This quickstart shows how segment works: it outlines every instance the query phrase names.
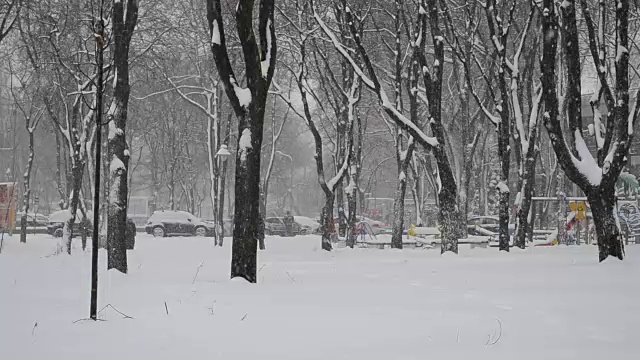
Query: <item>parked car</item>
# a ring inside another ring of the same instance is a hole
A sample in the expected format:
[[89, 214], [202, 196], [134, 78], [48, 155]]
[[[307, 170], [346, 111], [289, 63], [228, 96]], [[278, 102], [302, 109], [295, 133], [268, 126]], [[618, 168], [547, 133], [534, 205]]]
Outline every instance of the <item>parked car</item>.
[[201, 237], [208, 236], [214, 236], [215, 232], [215, 228], [213, 224], [204, 221], [185, 211], [163, 210], [154, 212], [148, 221], [145, 227], [146, 233], [154, 235], [154, 237], [179, 236], [197, 236]]
[[[49, 217], [49, 224], [47, 227], [47, 232], [54, 237], [62, 237], [65, 223], [69, 220], [71, 212], [67, 210], [62, 210], [52, 213]], [[129, 250], [134, 249], [135, 245], [136, 228], [136, 224], [131, 218], [127, 217], [125, 236], [126, 245]], [[81, 212], [78, 212], [74, 223], [73, 232], [74, 237], [82, 235], [82, 230], [81, 225], [83, 218]], [[93, 232], [92, 217], [93, 212], [89, 211], [87, 215], [89, 216], [86, 228], [84, 229], [87, 237], [91, 237]]]
[[270, 217], [265, 219], [265, 230], [264, 228], [265, 235], [271, 235], [286, 236], [286, 227], [282, 219], [278, 217]]
[[[27, 214], [27, 227], [46, 227], [51, 222], [47, 216], [40, 214]], [[21, 220], [23, 213], [19, 211], [16, 215], [16, 229], [19, 229], [21, 225]]]
[[[68, 210], [62, 210], [51, 213], [49, 216], [49, 223], [47, 226], [47, 233], [52, 236], [57, 237], [62, 237], [65, 223], [71, 218], [71, 212]], [[82, 235], [82, 230], [81, 225], [84, 218], [81, 211], [77, 211], [72, 233], [74, 237]], [[91, 236], [92, 228], [90, 222], [84, 230], [87, 236]], [[87, 215], [91, 219], [93, 214], [90, 210]]]
[[314, 219], [302, 216], [294, 216], [294, 220], [297, 225], [301, 228], [301, 234], [316, 234], [320, 232], [320, 223], [315, 220]]

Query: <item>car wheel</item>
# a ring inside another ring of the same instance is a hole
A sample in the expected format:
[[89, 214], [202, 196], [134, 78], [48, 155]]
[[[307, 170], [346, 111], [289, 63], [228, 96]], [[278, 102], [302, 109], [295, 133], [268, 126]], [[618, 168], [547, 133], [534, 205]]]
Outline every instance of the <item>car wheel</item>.
[[161, 226], [157, 226], [153, 228], [153, 236], [156, 237], [165, 237], [165, 231]]
[[54, 237], [60, 238], [63, 237], [63, 229], [56, 229], [54, 233]]
[[195, 236], [200, 237], [205, 237], [206, 235], [206, 228], [202, 227], [197, 227], [195, 230]]

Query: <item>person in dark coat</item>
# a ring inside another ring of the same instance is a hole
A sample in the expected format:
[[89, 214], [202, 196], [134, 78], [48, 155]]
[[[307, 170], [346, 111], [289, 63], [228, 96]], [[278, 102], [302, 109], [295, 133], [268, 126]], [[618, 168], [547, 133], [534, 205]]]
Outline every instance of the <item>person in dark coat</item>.
[[286, 236], [293, 236], [293, 228], [294, 218], [289, 210], [287, 210], [284, 218], [283, 219], [284, 224], [286, 229]]

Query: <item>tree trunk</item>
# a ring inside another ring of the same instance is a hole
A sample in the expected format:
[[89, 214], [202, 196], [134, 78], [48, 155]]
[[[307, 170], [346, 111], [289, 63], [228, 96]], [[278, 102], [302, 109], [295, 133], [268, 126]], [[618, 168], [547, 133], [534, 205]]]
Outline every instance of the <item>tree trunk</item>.
[[624, 248], [621, 235], [617, 223], [617, 215], [615, 194], [611, 191], [604, 191], [598, 187], [588, 192], [587, 196], [593, 215], [595, 225], [599, 254], [599, 261], [605, 260], [608, 256], [612, 256], [622, 260], [624, 257]]
[[221, 160], [216, 156], [220, 146], [220, 128], [218, 108], [218, 90], [216, 81], [213, 87], [213, 97], [207, 97], [207, 107], [208, 113], [212, 115], [207, 117], [208, 121], [207, 132], [207, 145], [209, 166], [210, 194], [215, 229], [214, 236], [214, 245], [218, 245], [220, 234], [218, 227], [223, 225], [218, 223], [218, 215], [219, 194], [218, 187], [219, 189], [220, 166]]
[[218, 183], [219, 181], [217, 192], [218, 190], [217, 202], [218, 200], [218, 208], [216, 209], [217, 225], [217, 230], [220, 234], [218, 237], [218, 246], [223, 246], [224, 236], [224, 214], [225, 192], [226, 181], [227, 165], [228, 167], [227, 161], [224, 161], [222, 165], [222, 170], [219, 176]]
[[438, 175], [442, 184], [438, 192], [439, 206], [438, 225], [441, 235], [441, 253], [448, 251], [458, 253], [459, 220], [460, 216], [457, 206], [457, 202], [456, 187], [445, 184], [455, 184], [455, 180], [452, 173], [449, 168], [439, 167]]
[[[268, 190], [268, 188], [265, 190], [264, 185], [260, 192], [260, 217], [259, 221], [261, 230], [260, 235], [258, 241], [258, 245], [260, 250], [266, 250], [265, 239], [265, 232], [264, 234], [265, 227], [266, 213], [267, 203], [266, 205], [267, 199], [266, 193]], [[268, 186], [267, 184], [263, 184], [266, 186]]]
[[[533, 239], [537, 213], [535, 205], [532, 200], [529, 207], [529, 215], [528, 224], [529, 224], [526, 236], [527, 236], [527, 239], [532, 246], [533, 244]], [[536, 196], [536, 191], [535, 186], [534, 184], [531, 196]]]
[[260, 224], [260, 168], [265, 108], [268, 92], [274, 72], [277, 48], [274, 20], [274, 0], [261, 1], [258, 19], [259, 45], [256, 40], [253, 21], [253, 2], [244, 0], [238, 2], [235, 13], [238, 36], [243, 51], [247, 88], [240, 87], [232, 68], [227, 49], [221, 2], [217, 0], [207, 0], [207, 18], [211, 39], [210, 45], [218, 73], [238, 121], [238, 150], [236, 154], [235, 201], [231, 270], [231, 278], [241, 277], [252, 283], [257, 282], [257, 246], [262, 230]]
[[357, 238], [356, 226], [357, 222], [357, 218], [356, 214], [357, 210], [357, 192], [355, 188], [352, 191], [347, 193], [347, 197], [349, 213], [348, 220], [348, 230], [346, 243], [350, 248], [354, 248]]
[[[257, 280], [257, 256], [258, 240], [261, 236], [260, 216], [260, 169], [261, 157], [260, 151], [262, 140], [262, 116], [253, 118], [248, 113], [239, 118], [238, 133], [242, 135], [238, 137], [238, 150], [236, 156], [235, 196], [234, 227], [233, 236], [231, 277], [241, 277], [254, 284]], [[260, 110], [252, 108], [251, 114], [261, 113], [263, 116], [264, 108]], [[257, 107], [253, 101], [251, 107]]]
[[[228, 163], [227, 159], [222, 162], [221, 170], [218, 177], [218, 193], [217, 198], [218, 206], [216, 210], [215, 216], [217, 217], [217, 222], [218, 226], [217, 231], [219, 231], [221, 235], [218, 238], [218, 245], [223, 247], [224, 233], [224, 210], [225, 198], [226, 180]], [[224, 141], [223, 144], [228, 147], [229, 140], [231, 127], [231, 114], [230, 114], [227, 121]], [[220, 166], [217, 168], [220, 169]]]
[[522, 176], [522, 185], [520, 189], [521, 202], [516, 215], [517, 218], [516, 223], [517, 234], [513, 245], [523, 249], [525, 248], [527, 235], [530, 227], [532, 228], [534, 224], [530, 221], [531, 205], [532, 204], [531, 197], [532, 197], [535, 185], [535, 175], [536, 155], [527, 157], [524, 166], [524, 172]]
[[31, 121], [27, 120], [27, 129], [29, 137], [29, 156], [27, 164], [27, 168], [24, 175], [24, 184], [23, 207], [24, 212], [21, 219], [20, 243], [26, 243], [27, 227], [27, 215], [29, 210], [31, 190], [30, 182], [31, 178], [31, 173], [33, 165], [34, 155], [34, 136], [33, 129], [30, 128]]
[[334, 222], [333, 215], [334, 198], [333, 193], [325, 193], [325, 204], [322, 210], [321, 220], [322, 242], [322, 249], [328, 251], [332, 251], [332, 236], [334, 236], [336, 230]]
[[114, 43], [114, 64], [117, 74], [110, 113], [111, 117], [109, 124], [108, 149], [110, 164], [110, 200], [108, 216], [108, 235], [107, 239], [108, 269], [114, 268], [123, 273], [127, 273], [126, 229], [128, 190], [128, 177], [129, 151], [125, 135], [130, 91], [129, 72], [129, 48], [133, 31], [136, 25], [138, 16], [138, 0], [128, 0], [126, 4], [126, 12], [123, 2], [114, 2], [112, 10]]
[[415, 225], [420, 227], [424, 226], [423, 221], [423, 209], [424, 187], [424, 172], [420, 170], [420, 169], [416, 155], [414, 154], [409, 168], [410, 168], [412, 176], [412, 182], [413, 180], [411, 191], [414, 202], [414, 206], [416, 215], [415, 220]]
[[70, 255], [73, 235], [73, 229], [76, 219], [80, 194], [80, 189], [82, 185], [83, 166], [80, 163], [80, 158], [74, 160], [72, 167], [72, 183], [71, 198], [70, 198], [68, 211], [70, 212], [70, 216], [65, 225], [63, 232], [63, 237], [65, 241], [67, 253]]
[[[358, 113], [356, 116], [357, 134], [358, 138], [355, 147], [355, 151], [352, 156], [349, 175], [349, 192], [347, 193], [349, 209], [349, 222], [348, 220], [349, 231], [347, 241], [348, 245], [352, 248], [354, 247], [357, 240], [357, 229], [358, 219], [357, 215], [358, 209], [358, 197], [360, 186], [360, 179], [362, 160], [363, 132], [362, 122]], [[364, 204], [364, 197], [360, 195], [360, 203]], [[355, 136], [353, 131], [351, 136]]]
[[[100, 215], [99, 244], [103, 249], [107, 249], [108, 225], [108, 216], [110, 199], [109, 198], [110, 185], [109, 172], [108, 146], [108, 142], [102, 141], [102, 144], [96, 146], [102, 146], [101, 152], [102, 178]], [[101, 138], [103, 139], [107, 138], [108, 133], [108, 128], [104, 125], [98, 130], [103, 132]]]
[[403, 244], [402, 237], [404, 226], [405, 202], [406, 186], [407, 188], [406, 177], [406, 173], [408, 162], [403, 160], [401, 166], [397, 187], [394, 200], [394, 216], [391, 245], [392, 248], [403, 249]]
[[64, 207], [66, 196], [63, 185], [61, 173], [63, 164], [61, 158], [62, 157], [61, 150], [61, 144], [60, 133], [57, 131], [55, 131], [56, 147], [56, 170], [55, 174], [56, 184], [60, 200], [59, 201], [59, 208], [61, 211]]

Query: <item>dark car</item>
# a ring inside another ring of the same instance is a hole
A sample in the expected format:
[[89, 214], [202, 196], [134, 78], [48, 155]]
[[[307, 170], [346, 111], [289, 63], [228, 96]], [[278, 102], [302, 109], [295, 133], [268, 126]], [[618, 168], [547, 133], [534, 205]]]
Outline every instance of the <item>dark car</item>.
[[[50, 220], [47, 230], [48, 234], [57, 237], [63, 237], [64, 225], [70, 216], [70, 212], [67, 210], [62, 210], [51, 214], [49, 218]], [[126, 245], [129, 250], [134, 249], [135, 245], [136, 227], [135, 223], [131, 218], [127, 217], [125, 236]], [[73, 237], [80, 236], [82, 233], [82, 222], [83, 218], [80, 212], [78, 212], [73, 227]], [[87, 237], [92, 237], [93, 228], [91, 220], [89, 220], [84, 229]], [[89, 217], [92, 217], [92, 212], [88, 212]]]
[[[61, 210], [50, 214], [49, 217], [49, 223], [47, 226], [47, 233], [55, 237], [62, 237], [65, 223], [71, 218], [71, 212], [68, 210]], [[73, 228], [73, 237], [82, 235], [82, 225], [83, 217], [82, 213], [78, 210], [76, 217]], [[92, 227], [89, 222], [85, 230], [87, 236], [91, 236]], [[89, 216], [90, 218], [92, 216], [90, 211]]]
[[265, 219], [265, 230], [264, 228], [265, 235], [271, 235], [286, 236], [286, 227], [282, 219], [277, 217], [271, 217]]
[[[270, 217], [265, 220], [265, 235], [272, 235], [287, 236], [287, 231], [285, 222], [283, 217]], [[308, 228], [304, 227], [293, 217], [294, 219], [291, 225], [291, 236], [304, 235], [310, 233]]]
[[146, 233], [154, 235], [154, 237], [179, 236], [197, 236], [201, 237], [208, 236], [214, 236], [215, 232], [215, 228], [213, 224], [204, 221], [185, 211], [164, 210], [154, 212], [148, 221], [145, 227]]

